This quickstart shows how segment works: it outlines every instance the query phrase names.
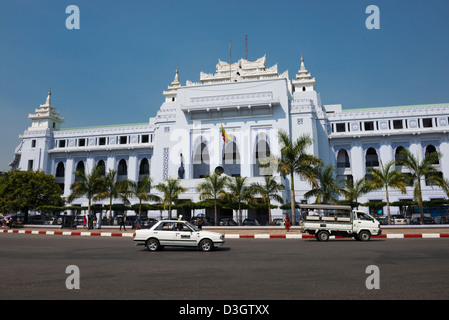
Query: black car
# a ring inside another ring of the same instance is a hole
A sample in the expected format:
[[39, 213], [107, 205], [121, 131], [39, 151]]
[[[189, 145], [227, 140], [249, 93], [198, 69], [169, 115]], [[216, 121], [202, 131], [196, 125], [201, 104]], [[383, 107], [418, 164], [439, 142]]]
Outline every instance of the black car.
[[433, 218], [429, 217], [424, 217], [422, 220], [421, 217], [416, 217], [411, 220], [410, 224], [417, 225], [423, 225], [432, 224], [436, 224], [435, 220]]
[[222, 226], [235, 226], [238, 224], [231, 218], [223, 218], [219, 220], [219, 225]]
[[260, 226], [260, 222], [259, 224], [258, 220], [254, 219], [248, 219], [248, 218], [244, 220], [243, 223], [244, 226]]
[[195, 217], [192, 217], [190, 221], [191, 224], [198, 226], [209, 226], [214, 225], [214, 220], [211, 218], [207, 216], [199, 216]]

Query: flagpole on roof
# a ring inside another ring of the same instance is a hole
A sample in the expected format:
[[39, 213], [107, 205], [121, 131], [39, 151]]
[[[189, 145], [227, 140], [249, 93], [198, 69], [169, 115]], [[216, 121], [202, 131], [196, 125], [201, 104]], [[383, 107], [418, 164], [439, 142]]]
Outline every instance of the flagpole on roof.
[[232, 73], [231, 62], [232, 64], [231, 55], [231, 39], [230, 41], [230, 46], [229, 44], [230, 52], [230, 63], [229, 61], [230, 69], [230, 82], [232, 82]]

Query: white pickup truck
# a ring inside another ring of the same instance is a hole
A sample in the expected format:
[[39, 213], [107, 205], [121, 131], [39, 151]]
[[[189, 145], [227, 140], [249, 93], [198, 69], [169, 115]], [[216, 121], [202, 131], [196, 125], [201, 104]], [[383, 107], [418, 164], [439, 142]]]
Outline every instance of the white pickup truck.
[[357, 240], [366, 241], [370, 240], [371, 236], [381, 235], [380, 222], [365, 212], [357, 210], [353, 210], [350, 206], [328, 205], [313, 205], [301, 204], [300, 207], [303, 219], [302, 224], [302, 232], [314, 235], [318, 241], [327, 241], [330, 236], [334, 236], [353, 237]]

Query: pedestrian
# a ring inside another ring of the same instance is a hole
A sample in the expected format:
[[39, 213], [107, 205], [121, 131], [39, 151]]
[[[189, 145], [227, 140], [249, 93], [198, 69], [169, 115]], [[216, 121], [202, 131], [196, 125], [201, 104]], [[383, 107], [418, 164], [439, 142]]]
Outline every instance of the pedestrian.
[[286, 216], [286, 221], [284, 225], [285, 227], [286, 230], [287, 228], [287, 232], [288, 232], [291, 226], [291, 223], [289, 218], [288, 213], [284, 213]]
[[122, 229], [122, 225], [125, 232], [126, 231], [125, 224], [125, 215], [124, 212], [121, 218], [120, 225], [120, 230]]
[[137, 217], [137, 224], [136, 228], [139, 229], [141, 229], [141, 218], [139, 214]]
[[83, 229], [86, 229], [87, 227], [87, 220], [86, 215], [83, 215]]

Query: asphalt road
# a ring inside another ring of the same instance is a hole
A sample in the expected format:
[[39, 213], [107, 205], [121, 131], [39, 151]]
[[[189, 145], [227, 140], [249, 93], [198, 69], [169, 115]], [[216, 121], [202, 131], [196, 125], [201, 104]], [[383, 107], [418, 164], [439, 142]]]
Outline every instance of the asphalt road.
[[[77, 237], [18, 234], [0, 234], [0, 299], [125, 299], [192, 300], [211, 299], [230, 300], [365, 299], [449, 299], [449, 239], [376, 239], [365, 243], [350, 239], [331, 240], [325, 243], [314, 240], [264, 239], [228, 239], [224, 247], [209, 253], [200, 252], [194, 249], [168, 248], [158, 252], [149, 252], [143, 246], [136, 247], [130, 238]], [[78, 266], [80, 273], [80, 289], [66, 289], [66, 279], [72, 275], [65, 270], [70, 265]], [[370, 264], [378, 267], [379, 289], [366, 289], [366, 279], [374, 275], [365, 270]]]

